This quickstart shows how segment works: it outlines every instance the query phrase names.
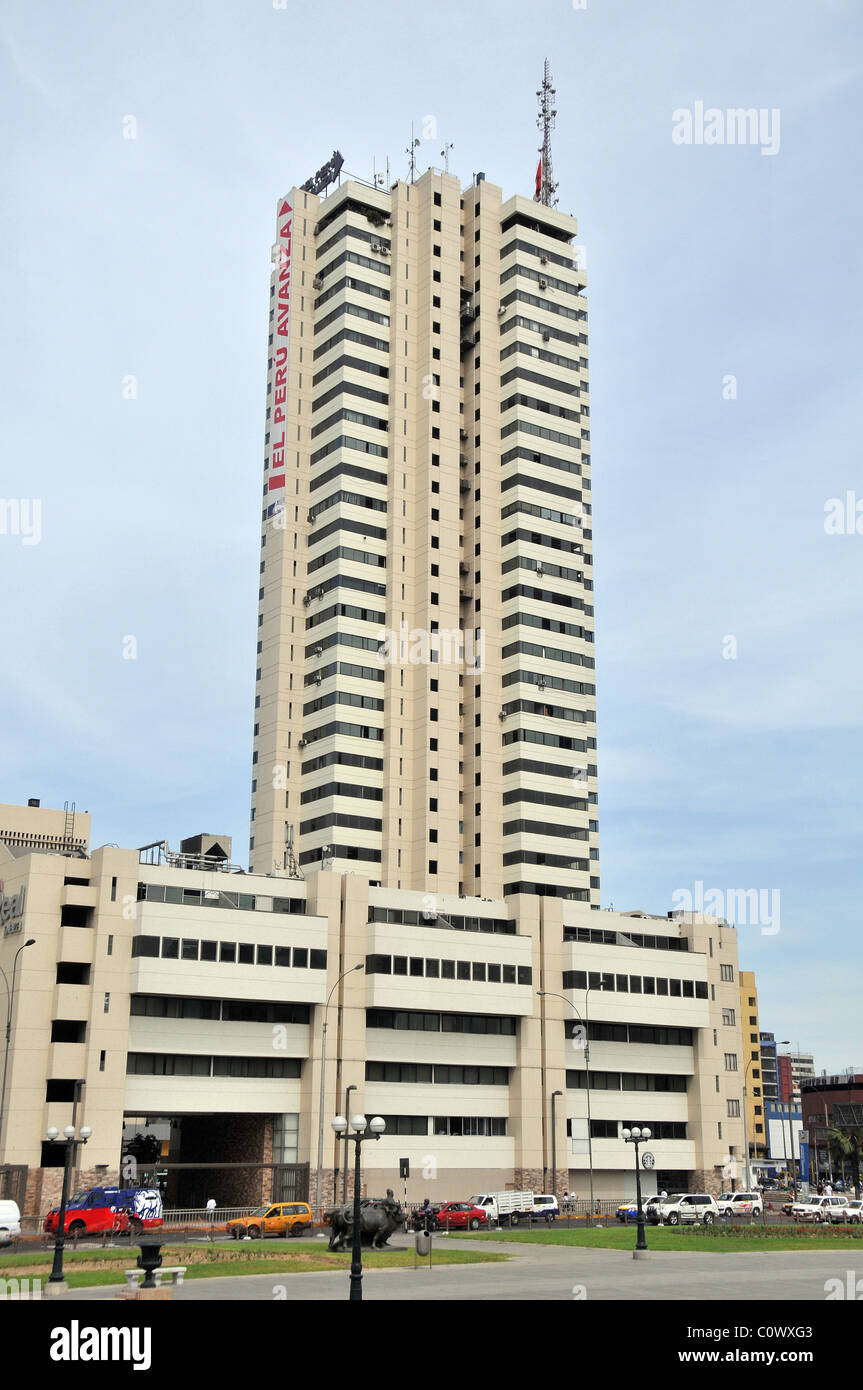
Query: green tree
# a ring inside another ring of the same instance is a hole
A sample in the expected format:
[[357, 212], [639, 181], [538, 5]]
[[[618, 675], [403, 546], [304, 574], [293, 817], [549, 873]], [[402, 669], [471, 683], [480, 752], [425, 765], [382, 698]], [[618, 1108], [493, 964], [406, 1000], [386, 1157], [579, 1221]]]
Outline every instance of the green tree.
[[861, 1157], [863, 1153], [863, 1130], [859, 1127], [841, 1127], [835, 1126], [827, 1130], [827, 1140], [831, 1159], [838, 1160], [844, 1179], [846, 1170], [846, 1164], [850, 1165], [852, 1178], [855, 1188], [859, 1188]]

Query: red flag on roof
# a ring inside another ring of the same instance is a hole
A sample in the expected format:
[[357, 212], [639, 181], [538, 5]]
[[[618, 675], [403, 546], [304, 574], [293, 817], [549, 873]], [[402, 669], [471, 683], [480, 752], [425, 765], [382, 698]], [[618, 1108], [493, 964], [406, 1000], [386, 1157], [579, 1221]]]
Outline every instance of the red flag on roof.
[[538, 199], [541, 194], [542, 170], [542, 160], [540, 159], [537, 166], [536, 177], [535, 195]]

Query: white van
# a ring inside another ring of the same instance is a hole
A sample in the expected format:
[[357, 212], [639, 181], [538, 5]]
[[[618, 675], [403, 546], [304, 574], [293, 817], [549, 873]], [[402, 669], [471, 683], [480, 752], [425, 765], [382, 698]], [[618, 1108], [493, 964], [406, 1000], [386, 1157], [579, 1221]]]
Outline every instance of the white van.
[[548, 1221], [554, 1221], [560, 1214], [559, 1202], [556, 1196], [552, 1194], [534, 1194], [533, 1211], [534, 1216], [541, 1217]]
[[0, 1203], [0, 1244], [7, 1244], [13, 1237], [21, 1234], [20, 1211], [17, 1204], [11, 1200], [2, 1199]]

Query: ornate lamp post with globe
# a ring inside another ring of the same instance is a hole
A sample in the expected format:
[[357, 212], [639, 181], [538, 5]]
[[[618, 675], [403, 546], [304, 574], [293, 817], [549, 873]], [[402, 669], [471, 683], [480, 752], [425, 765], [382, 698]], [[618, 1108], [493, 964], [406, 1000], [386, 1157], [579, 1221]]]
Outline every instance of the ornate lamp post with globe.
[[346, 1142], [351, 1139], [355, 1144], [354, 1194], [352, 1233], [352, 1252], [349, 1301], [362, 1301], [362, 1290], [361, 1219], [361, 1143], [370, 1140], [379, 1140], [386, 1129], [385, 1121], [380, 1117], [374, 1117], [368, 1124], [365, 1115], [357, 1114], [351, 1118], [350, 1124], [354, 1134], [346, 1134], [348, 1124], [345, 1116], [336, 1116], [331, 1122], [332, 1128], [339, 1137], [346, 1136]]
[[[641, 1253], [646, 1253], [648, 1248], [645, 1236], [645, 1229], [640, 1178], [639, 1145], [651, 1138], [651, 1132], [649, 1128], [632, 1127], [632, 1129], [624, 1128], [621, 1132], [624, 1141], [635, 1146], [636, 1191], [637, 1201], [637, 1239], [633, 1258], [638, 1258]], [[652, 1168], [655, 1161], [652, 1153], [645, 1151], [641, 1158], [641, 1166]]]

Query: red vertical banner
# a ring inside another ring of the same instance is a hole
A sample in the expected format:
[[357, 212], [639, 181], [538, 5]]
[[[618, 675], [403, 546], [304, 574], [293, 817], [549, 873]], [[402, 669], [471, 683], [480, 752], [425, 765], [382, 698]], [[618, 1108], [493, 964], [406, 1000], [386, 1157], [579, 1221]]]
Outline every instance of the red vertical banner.
[[542, 169], [542, 162], [541, 158], [537, 165], [535, 189], [535, 197], [538, 199], [541, 195]]
[[[291, 204], [284, 199], [278, 211], [278, 232], [274, 255], [276, 275], [276, 325], [275, 336], [277, 345], [273, 354], [273, 375], [271, 380], [273, 409], [271, 428], [270, 470], [285, 469], [287, 380], [292, 277], [292, 236], [293, 214]], [[284, 487], [284, 473], [275, 477], [271, 471], [267, 490]]]

